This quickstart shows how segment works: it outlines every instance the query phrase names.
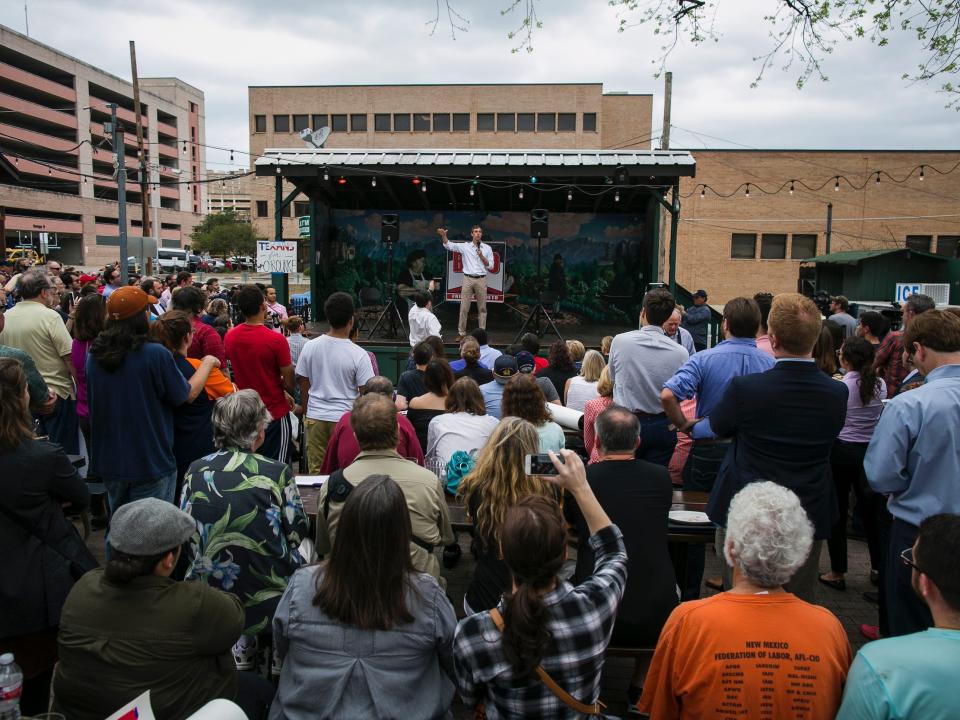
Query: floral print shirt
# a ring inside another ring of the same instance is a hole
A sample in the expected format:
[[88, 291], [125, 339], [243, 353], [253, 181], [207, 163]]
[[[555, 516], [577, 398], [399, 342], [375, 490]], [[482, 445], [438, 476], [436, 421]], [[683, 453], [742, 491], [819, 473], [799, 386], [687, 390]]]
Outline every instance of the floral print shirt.
[[268, 628], [280, 598], [295, 570], [307, 563], [297, 551], [302, 539], [308, 537], [308, 521], [295, 480], [287, 465], [253, 453], [227, 448], [193, 462], [185, 474], [181, 508], [195, 519], [197, 530], [189, 542], [189, 565], [185, 579], [205, 581], [212, 586], [237, 595], [243, 604], [246, 615], [244, 635], [256, 635]]

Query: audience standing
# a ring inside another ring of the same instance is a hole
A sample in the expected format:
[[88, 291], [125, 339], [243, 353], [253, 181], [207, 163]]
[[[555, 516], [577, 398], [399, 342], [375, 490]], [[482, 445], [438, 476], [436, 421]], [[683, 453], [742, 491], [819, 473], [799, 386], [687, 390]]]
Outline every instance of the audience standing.
[[497, 419], [487, 414], [482, 395], [476, 382], [469, 378], [460, 378], [452, 386], [445, 399], [445, 413], [434, 417], [429, 423], [425, 456], [436, 456], [445, 466], [457, 450], [469, 453], [482, 449], [498, 423]]
[[457, 619], [441, 585], [429, 574], [416, 571], [407, 548], [414, 536], [404, 491], [387, 474], [367, 476], [343, 503], [338, 526], [339, 541], [332, 546], [327, 562], [301, 570], [292, 577], [273, 619], [274, 641], [283, 666], [270, 718], [297, 720], [332, 717], [355, 718], [367, 717], [448, 718], [454, 691], [452, 641]]
[[888, 332], [880, 346], [877, 350], [876, 367], [877, 374], [883, 378], [887, 386], [887, 392], [888, 398], [893, 398], [901, 389], [901, 385], [911, 370], [903, 363], [904, 348], [903, 335], [913, 320], [924, 312], [934, 309], [935, 304], [932, 298], [923, 294], [912, 294], [904, 303], [902, 307], [902, 320], [903, 332]]
[[317, 473], [322, 466], [328, 442], [334, 428], [344, 413], [350, 410], [362, 386], [375, 375], [367, 352], [349, 340], [355, 320], [353, 299], [347, 293], [337, 292], [330, 295], [324, 304], [324, 313], [330, 325], [328, 332], [307, 342], [302, 351], [296, 369], [302, 402], [307, 401], [304, 424], [306, 431], [307, 456], [310, 472]]
[[898, 395], [886, 404], [866, 452], [863, 470], [873, 491], [891, 496], [886, 506], [893, 517], [884, 576], [890, 632], [893, 636], [922, 631], [933, 623], [930, 611], [915, 594], [909, 568], [899, 560], [901, 553], [915, 543], [921, 521], [932, 515], [942, 513], [960, 514], [960, 485], [957, 481], [957, 469], [960, 465], [960, 362], [960, 317], [948, 312], [928, 310], [912, 318], [902, 337], [902, 343], [909, 360], [927, 378], [921, 387]]
[[690, 332], [697, 352], [706, 349], [709, 324], [711, 316], [711, 310], [707, 303], [708, 296], [706, 290], [700, 289], [693, 294], [693, 305], [687, 309], [682, 322], [682, 327]]
[[682, 603], [671, 614], [659, 638], [639, 708], [657, 719], [701, 718], [735, 714], [750, 716], [832, 718], [836, 713], [852, 656], [843, 626], [827, 609], [807, 603], [784, 590], [786, 583], [803, 566], [813, 544], [813, 527], [795, 493], [772, 482], [756, 482], [739, 491], [730, 504], [726, 538], [722, 546], [724, 559], [734, 572], [732, 589], [709, 598]]
[[[828, 539], [837, 517], [837, 504], [829, 464], [833, 443], [844, 424], [848, 393], [847, 387], [821, 373], [811, 355], [821, 328], [821, 314], [812, 300], [796, 293], [780, 294], [774, 299], [768, 319], [771, 345], [777, 357], [775, 366], [764, 373], [733, 377], [710, 415], [710, 425], [715, 436], [734, 440], [718, 472], [707, 508], [708, 515], [719, 527], [717, 549], [723, 548], [723, 529], [730, 500], [747, 484], [761, 480], [770, 480], [796, 492], [814, 527], [814, 544], [806, 562], [794, 572], [787, 589], [807, 601], [814, 598], [822, 540]], [[724, 587], [729, 587], [730, 575], [728, 570], [724, 577]]]
[[775, 358], [773, 350], [770, 344], [768, 329], [768, 318], [774, 296], [770, 293], [766, 292], [759, 292], [752, 297], [759, 307], [761, 316], [760, 325], [756, 342], [757, 348], [764, 352], [770, 356]]
[[661, 405], [660, 397], [663, 386], [689, 357], [688, 352], [680, 345], [666, 337], [662, 327], [673, 311], [675, 304], [673, 296], [664, 289], [652, 289], [645, 294], [640, 319], [641, 329], [619, 334], [615, 337], [611, 346], [609, 368], [610, 378], [614, 385], [613, 392], [614, 403], [632, 411], [640, 420], [641, 443], [636, 456], [667, 467], [678, 439]]
[[[0, 358], [10, 358], [20, 362], [26, 377], [29, 395], [29, 407], [34, 416], [47, 414], [53, 410], [58, 400], [57, 396], [53, 391], [48, 389], [47, 385], [30, 356], [22, 350], [0, 343]], [[1, 335], [5, 324], [5, 308], [0, 307], [0, 333]]]
[[288, 313], [286, 307], [282, 304], [278, 302], [277, 292], [275, 288], [271, 286], [267, 286], [264, 291], [268, 314], [273, 317], [273, 321], [271, 329], [282, 334], [288, 322]]
[[296, 316], [290, 316], [288, 319], [287, 329], [288, 333], [287, 340], [290, 351], [292, 363], [295, 367], [300, 354], [307, 340], [302, 333], [304, 328], [303, 318]]
[[525, 374], [520, 374], [505, 386], [502, 401], [502, 417], [519, 417], [529, 422], [536, 428], [539, 439], [539, 453], [546, 453], [550, 451], [557, 453], [565, 447], [565, 438], [563, 430], [560, 425], [553, 421], [546, 407], [546, 402], [542, 392], [532, 376]]
[[864, 338], [877, 350], [890, 329], [890, 321], [880, 313], [875, 311], [867, 311], [859, 313], [856, 334]]
[[839, 325], [842, 330], [842, 339], [855, 336], [857, 327], [857, 319], [849, 314], [849, 301], [844, 295], [839, 295], [831, 298], [829, 320]]
[[193, 334], [192, 341], [187, 353], [188, 357], [200, 359], [208, 355], [212, 355], [220, 361], [221, 367], [226, 368], [226, 356], [223, 341], [215, 329], [200, 319], [205, 310], [206, 298], [202, 290], [194, 286], [182, 287], [174, 293], [172, 299], [172, 309], [183, 311], [189, 315], [193, 328]]
[[684, 347], [692, 357], [697, 351], [692, 336], [681, 324], [683, 314], [680, 307], [677, 306], [662, 327], [666, 336]]
[[[236, 293], [235, 304], [245, 321], [229, 330], [224, 340], [225, 350], [231, 364], [233, 379], [238, 389], [253, 389], [258, 393], [270, 412], [272, 419], [267, 428], [264, 442], [260, 449], [262, 455], [286, 463], [290, 460], [292, 433], [291, 410], [297, 409], [292, 396], [294, 389], [294, 370], [288, 344], [283, 336], [270, 330], [264, 325], [266, 313], [266, 301], [262, 292], [256, 285], [245, 285]], [[302, 402], [306, 397], [306, 393], [302, 393]]]

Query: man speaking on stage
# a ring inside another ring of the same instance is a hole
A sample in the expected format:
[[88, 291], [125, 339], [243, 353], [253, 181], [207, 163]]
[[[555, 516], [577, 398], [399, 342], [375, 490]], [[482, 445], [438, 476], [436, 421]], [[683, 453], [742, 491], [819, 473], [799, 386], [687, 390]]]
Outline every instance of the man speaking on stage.
[[478, 326], [484, 329], [486, 325], [486, 277], [493, 265], [493, 252], [491, 247], [482, 241], [482, 228], [478, 225], [474, 225], [471, 230], [471, 242], [450, 242], [445, 228], [438, 228], [437, 231], [446, 250], [461, 254], [463, 266], [463, 281], [461, 290], [460, 309], [458, 325], [458, 343], [466, 334], [467, 320], [472, 299], [476, 298], [478, 313]]

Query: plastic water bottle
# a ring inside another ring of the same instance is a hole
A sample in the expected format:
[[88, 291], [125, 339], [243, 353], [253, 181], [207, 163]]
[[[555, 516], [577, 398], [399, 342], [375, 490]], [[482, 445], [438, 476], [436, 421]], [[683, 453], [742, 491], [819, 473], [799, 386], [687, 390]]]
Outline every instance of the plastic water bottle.
[[11, 652], [0, 655], [0, 720], [20, 720], [21, 716], [19, 705], [23, 682], [23, 674], [20, 667], [14, 661], [14, 656]]

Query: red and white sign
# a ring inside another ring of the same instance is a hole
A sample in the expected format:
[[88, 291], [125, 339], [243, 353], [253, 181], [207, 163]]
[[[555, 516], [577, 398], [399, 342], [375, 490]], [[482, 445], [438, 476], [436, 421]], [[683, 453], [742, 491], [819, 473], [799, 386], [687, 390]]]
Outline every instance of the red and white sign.
[[[498, 303], [504, 302], [505, 255], [506, 244], [502, 242], [491, 242], [487, 243], [493, 251], [493, 266], [487, 274], [487, 280], [486, 296], [487, 302]], [[461, 298], [463, 281], [463, 268], [462, 257], [461, 253], [448, 252], [446, 300], [459, 302]]]

